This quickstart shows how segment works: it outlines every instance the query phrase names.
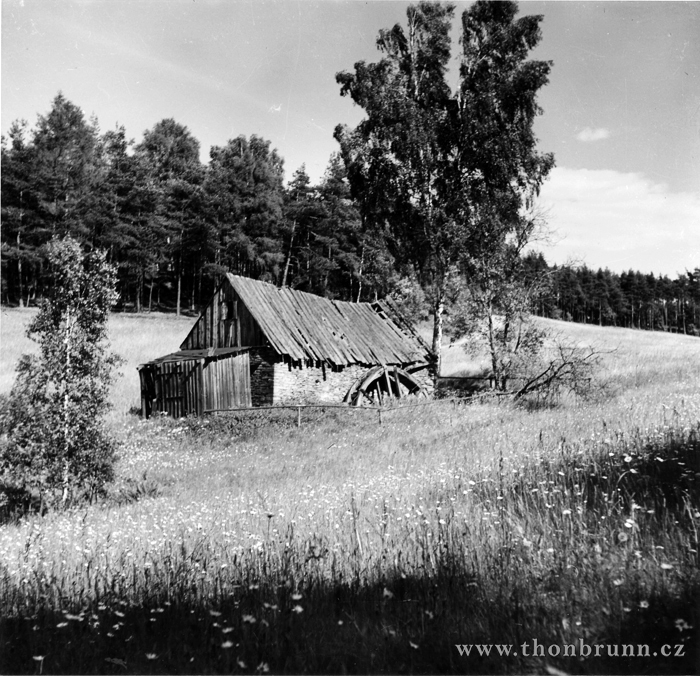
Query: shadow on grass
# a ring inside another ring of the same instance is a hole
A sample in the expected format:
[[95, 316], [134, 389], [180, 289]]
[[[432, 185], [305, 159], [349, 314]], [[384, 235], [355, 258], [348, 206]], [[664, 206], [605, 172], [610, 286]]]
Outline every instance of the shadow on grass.
[[[624, 622], [612, 621], [592, 635], [585, 627], [563, 629], [561, 618], [551, 607], [551, 591], [537, 600], [516, 585], [490, 592], [472, 575], [451, 565], [430, 578], [393, 576], [377, 584], [308, 582], [293, 592], [284, 584], [249, 583], [201, 604], [180, 603], [175, 599], [144, 599], [141, 605], [128, 605], [104, 598], [71, 614], [41, 611], [25, 618], [5, 616], [0, 622], [1, 636], [0, 669], [4, 673], [47, 673], [246, 673], [269, 671], [275, 673], [545, 673], [549, 666], [567, 673], [644, 674], [696, 674], [698, 631], [676, 623], [681, 617], [689, 627], [698, 623], [692, 596], [682, 600], [652, 595], [647, 612], [632, 612]], [[615, 651], [628, 656], [609, 656], [607, 646], [619, 646]], [[570, 645], [577, 655], [561, 657]]]

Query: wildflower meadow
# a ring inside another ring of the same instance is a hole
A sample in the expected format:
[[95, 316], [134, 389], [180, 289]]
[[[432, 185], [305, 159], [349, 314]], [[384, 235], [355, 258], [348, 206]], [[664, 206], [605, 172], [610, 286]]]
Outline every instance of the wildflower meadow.
[[[372, 410], [305, 410], [300, 425], [294, 411], [250, 412], [176, 420], [163, 417], [143, 420], [131, 409], [139, 404], [135, 365], [178, 344], [191, 319], [115, 316], [110, 319], [113, 348], [127, 360], [113, 395], [110, 425], [120, 444], [116, 481], [95, 504], [0, 524], [0, 671], [7, 673], [632, 673], [694, 673], [700, 663], [698, 541], [700, 517], [700, 339], [685, 336], [548, 322], [575, 340], [605, 350], [594, 397], [562, 399], [557, 406], [526, 406], [486, 398], [388, 410], [380, 423]], [[3, 311], [3, 394], [11, 387], [11, 366], [5, 359], [29, 348], [19, 337], [28, 311]], [[545, 646], [606, 645], [599, 655], [565, 654], [563, 648], [530, 655], [519, 647], [534, 640]], [[455, 375], [470, 367], [458, 345], [448, 349], [445, 362]]]

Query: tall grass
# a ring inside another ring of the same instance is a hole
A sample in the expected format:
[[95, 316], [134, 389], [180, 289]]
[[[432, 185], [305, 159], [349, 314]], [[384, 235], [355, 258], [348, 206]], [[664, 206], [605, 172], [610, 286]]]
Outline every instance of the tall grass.
[[[698, 640], [698, 551], [700, 451], [700, 341], [682, 337], [566, 326], [574, 339], [619, 348], [606, 357], [607, 394], [589, 402], [567, 401], [559, 409], [530, 411], [490, 402], [465, 406], [448, 403], [386, 412], [382, 426], [368, 411], [311, 412], [297, 429], [295, 415], [280, 412], [272, 417], [256, 413], [175, 421], [164, 418], [145, 421], [123, 413], [112, 421], [122, 444], [117, 481], [105, 503], [0, 527], [0, 601], [3, 609], [0, 669], [4, 672], [138, 673], [281, 672], [419, 672], [523, 673], [555, 668], [572, 673], [689, 673], [695, 670]], [[523, 656], [522, 643], [544, 645], [635, 645], [649, 644], [650, 657]], [[461, 655], [454, 644], [513, 645], [510, 656]], [[662, 657], [663, 644], [680, 645], [685, 657]]]

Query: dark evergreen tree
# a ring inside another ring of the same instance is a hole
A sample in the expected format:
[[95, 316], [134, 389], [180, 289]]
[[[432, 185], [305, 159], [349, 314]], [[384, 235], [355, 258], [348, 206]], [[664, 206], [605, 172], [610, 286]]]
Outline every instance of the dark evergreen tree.
[[324, 215], [323, 206], [317, 188], [312, 185], [304, 164], [294, 172], [284, 195], [284, 218], [281, 230], [284, 243], [284, 263], [280, 285], [311, 291], [316, 285], [313, 281], [317, 274], [314, 248], [317, 244], [316, 239], [319, 224]]
[[358, 204], [352, 197], [346, 166], [339, 154], [332, 154], [318, 190], [325, 212], [321, 222], [322, 234], [321, 241], [327, 253], [326, 276], [322, 282], [327, 294], [338, 295], [344, 299], [357, 301], [371, 299], [386, 295], [394, 272], [394, 259], [388, 250], [383, 233], [364, 227]]
[[[190, 255], [196, 255], [188, 245], [192, 240], [191, 230], [198, 228], [202, 213], [202, 189], [203, 171], [199, 158], [199, 144], [186, 127], [171, 119], [164, 119], [145, 132], [142, 141], [135, 149], [140, 171], [146, 180], [142, 197], [155, 208], [150, 213], [142, 214], [140, 220], [146, 232], [143, 238], [149, 245], [143, 252], [136, 296], [137, 310], [141, 308], [143, 290], [147, 272], [154, 277], [163, 272], [176, 289], [176, 310], [179, 315], [183, 302], [183, 282], [186, 272], [191, 272]], [[167, 260], [164, 272], [161, 265], [162, 252], [167, 252]]]
[[227, 146], [211, 148], [204, 186], [208, 217], [211, 221], [216, 239], [214, 246], [214, 264], [216, 272], [227, 270], [243, 275], [279, 283], [283, 272], [284, 252], [282, 248], [283, 162], [276, 150], [270, 148], [270, 142], [254, 135], [248, 140], [242, 135], [228, 142]]
[[95, 190], [102, 177], [102, 167], [99, 144], [99, 131], [96, 120], [87, 121], [82, 110], [59, 93], [55, 98], [48, 114], [39, 117], [32, 141], [33, 151], [33, 181], [39, 200], [40, 216], [44, 223], [44, 228], [53, 235], [69, 234], [81, 241], [94, 243], [94, 220], [101, 216], [94, 203]]
[[40, 248], [46, 237], [46, 232], [38, 213], [38, 199], [34, 178], [34, 163], [33, 148], [27, 136], [27, 122], [13, 122], [7, 137], [3, 137], [1, 161], [2, 221], [2, 297], [5, 302], [16, 301], [22, 306], [36, 294], [37, 284], [42, 259]]

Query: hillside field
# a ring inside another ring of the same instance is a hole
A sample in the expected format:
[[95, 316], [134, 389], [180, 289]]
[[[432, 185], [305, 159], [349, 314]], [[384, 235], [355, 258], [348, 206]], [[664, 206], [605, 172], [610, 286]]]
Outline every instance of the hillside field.
[[[305, 412], [299, 428], [295, 412], [249, 412], [187, 420], [141, 419], [132, 410], [139, 405], [138, 364], [177, 349], [194, 320], [163, 315], [113, 315], [109, 321], [112, 346], [125, 360], [113, 392], [109, 424], [121, 443], [116, 482], [101, 503], [0, 526], [0, 673], [548, 673], [696, 673], [700, 664], [698, 538], [700, 515], [700, 338], [544, 321], [573, 340], [609, 351], [597, 376], [598, 394], [587, 401], [567, 399], [558, 408], [532, 409], [487, 400], [471, 404], [446, 402], [385, 412], [381, 425], [375, 411], [335, 410]], [[10, 393], [16, 359], [32, 345], [22, 334], [32, 311], [2, 308], [0, 328], [0, 395]], [[460, 346], [445, 347], [443, 375], [460, 375], [474, 370]]]

